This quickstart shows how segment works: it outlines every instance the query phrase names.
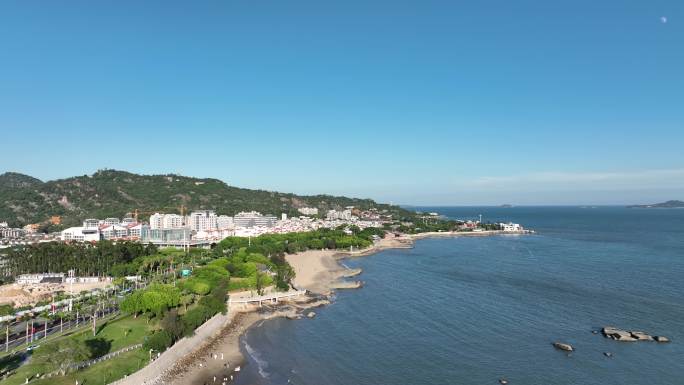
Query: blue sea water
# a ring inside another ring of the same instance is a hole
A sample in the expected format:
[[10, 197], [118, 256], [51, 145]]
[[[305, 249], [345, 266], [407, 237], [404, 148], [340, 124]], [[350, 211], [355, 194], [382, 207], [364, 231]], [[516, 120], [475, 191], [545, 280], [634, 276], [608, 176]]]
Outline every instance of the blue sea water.
[[[426, 239], [417, 242], [412, 250], [388, 250], [368, 257], [344, 261], [347, 266], [363, 268], [364, 289], [339, 292], [333, 305], [318, 309], [316, 319], [296, 321], [275, 319], [249, 330], [241, 341], [247, 360], [237, 384], [282, 384], [311, 385], [497, 384], [503, 376], [512, 384], [649, 384], [684, 384], [684, 210], [562, 207], [447, 207], [423, 208], [455, 218], [472, 218], [482, 213], [484, 221], [514, 221], [536, 230], [537, 235]], [[652, 342], [627, 343], [609, 340], [591, 332], [605, 325], [641, 330], [671, 337], [669, 345]], [[555, 341], [571, 343], [577, 350], [569, 355], [550, 346]], [[613, 353], [612, 359], [603, 355], [604, 351]]]

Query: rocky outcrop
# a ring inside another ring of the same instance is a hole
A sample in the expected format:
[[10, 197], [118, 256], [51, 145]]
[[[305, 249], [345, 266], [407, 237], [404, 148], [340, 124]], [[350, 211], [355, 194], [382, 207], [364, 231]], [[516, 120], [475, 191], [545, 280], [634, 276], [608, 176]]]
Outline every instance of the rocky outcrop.
[[574, 351], [574, 348], [569, 344], [557, 342], [555, 342], [554, 341], [553, 346], [557, 349], [565, 351], [570, 352]]
[[652, 341], [653, 339], [653, 337], [644, 332], [638, 331], [630, 331], [631, 336], [637, 340], [640, 341]]
[[623, 341], [630, 342], [637, 341], [637, 339], [633, 337], [630, 332], [612, 327], [605, 327], [602, 329], [602, 333], [606, 338], [610, 338], [617, 341]]
[[308, 313], [307, 312], [307, 316], [306, 314], [307, 318], [313, 319], [311, 318], [314, 318], [316, 315], [316, 313], [312, 311]]
[[649, 341], [666, 342], [670, 342], [667, 338], [662, 336], [658, 336], [654, 337], [645, 332], [641, 331], [631, 331], [619, 329], [611, 326], [605, 326], [601, 331], [604, 337], [612, 339], [616, 341], [624, 341], [628, 342], [641, 341]]

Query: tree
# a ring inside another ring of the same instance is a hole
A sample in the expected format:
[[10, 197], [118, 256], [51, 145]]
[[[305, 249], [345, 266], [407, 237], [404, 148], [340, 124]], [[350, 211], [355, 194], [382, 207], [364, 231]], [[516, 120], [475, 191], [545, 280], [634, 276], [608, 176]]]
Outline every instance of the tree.
[[45, 344], [37, 349], [32, 359], [37, 363], [44, 364], [53, 369], [58, 369], [63, 376], [73, 364], [86, 360], [90, 356], [91, 352], [89, 348], [81, 341], [72, 338], [68, 338]]
[[121, 309], [135, 316], [139, 313], [150, 313], [150, 315], [158, 317], [169, 308], [177, 306], [180, 301], [180, 290], [176, 287], [170, 285], [158, 284], [152, 284], [145, 289], [137, 291], [128, 296], [121, 304]]
[[293, 268], [288, 264], [286, 265], [281, 265], [277, 267], [276, 274], [276, 287], [280, 290], [285, 291], [289, 289], [290, 283], [295, 276], [295, 272]]
[[264, 290], [265, 274], [257, 270], [256, 275], [256, 287], [257, 293], [258, 295], [262, 295], [264, 294]]

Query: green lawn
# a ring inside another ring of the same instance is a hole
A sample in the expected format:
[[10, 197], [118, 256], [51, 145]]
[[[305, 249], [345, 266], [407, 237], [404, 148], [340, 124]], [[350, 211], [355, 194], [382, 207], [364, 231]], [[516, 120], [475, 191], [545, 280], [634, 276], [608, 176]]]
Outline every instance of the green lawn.
[[47, 379], [40, 380], [30, 383], [37, 385], [74, 385], [76, 380], [83, 385], [107, 384], [135, 372], [146, 365], [150, 354], [139, 349], [121, 355], [112, 359], [73, 373], [69, 373], [65, 376], [58, 376]]
[[[145, 319], [141, 317], [135, 318], [129, 316], [98, 325], [97, 335], [93, 337], [91, 329], [86, 329], [69, 336], [59, 337], [76, 339], [84, 343], [88, 341], [93, 351], [97, 351], [98, 356], [138, 343], [142, 343], [152, 328], [152, 324], [148, 325]], [[128, 352], [117, 357], [97, 364], [85, 369], [62, 376], [58, 376], [33, 382], [32, 384], [44, 385], [63, 384], [74, 385], [77, 378], [80, 384], [100, 384], [110, 382], [136, 371], [147, 363], [149, 355], [140, 349]], [[6, 380], [0, 381], [1, 385], [16, 385], [23, 384], [27, 378], [31, 378], [39, 373], [51, 372], [50, 368], [29, 361], [24, 365], [18, 368], [14, 374]]]
[[137, 343], [141, 343], [145, 336], [149, 334], [151, 324], [148, 325], [144, 317], [133, 318], [131, 315], [123, 318], [100, 325], [98, 325], [98, 331], [96, 336], [93, 336], [92, 329], [78, 333], [73, 337], [83, 341], [94, 339], [103, 339], [112, 345], [105, 354], [109, 352], [118, 350]]

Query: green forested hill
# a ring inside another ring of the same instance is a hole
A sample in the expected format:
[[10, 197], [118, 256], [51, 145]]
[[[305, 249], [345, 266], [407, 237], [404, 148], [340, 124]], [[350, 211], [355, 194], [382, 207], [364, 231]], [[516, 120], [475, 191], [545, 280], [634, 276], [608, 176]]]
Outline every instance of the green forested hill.
[[[60, 215], [64, 225], [76, 225], [86, 218], [121, 217], [136, 209], [143, 212], [151, 211], [177, 212], [181, 204], [189, 210], [202, 209], [213, 209], [219, 214], [233, 215], [239, 211], [254, 210], [267, 214], [295, 213], [296, 208], [310, 206], [325, 210], [353, 206], [364, 209], [373, 207], [394, 213], [395, 217], [410, 216], [409, 212], [398, 207], [377, 203], [372, 200], [322, 195], [308, 196], [232, 187], [217, 179], [201, 179], [175, 175], [141, 175], [115, 170], [103, 170], [92, 174], [45, 182], [22, 174], [8, 173], [0, 175], [0, 221], [6, 221], [12, 226], [20, 226], [30, 223], [40, 223], [55, 215]], [[149, 214], [141, 214], [146, 220]]]

